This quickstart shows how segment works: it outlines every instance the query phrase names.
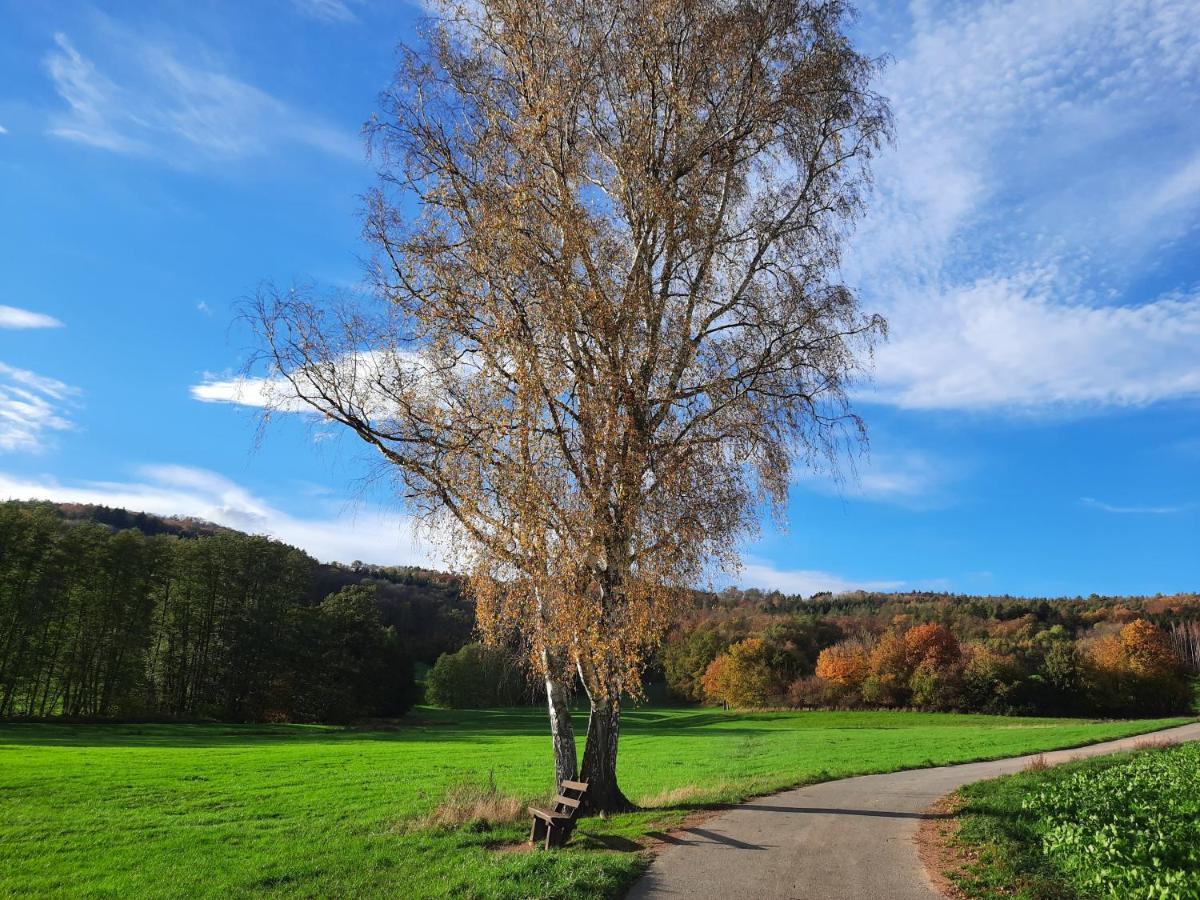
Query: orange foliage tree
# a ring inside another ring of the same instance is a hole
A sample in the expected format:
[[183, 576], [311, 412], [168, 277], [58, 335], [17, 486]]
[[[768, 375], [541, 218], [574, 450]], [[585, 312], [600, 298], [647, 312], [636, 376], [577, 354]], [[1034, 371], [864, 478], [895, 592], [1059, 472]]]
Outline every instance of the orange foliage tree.
[[850, 639], [822, 650], [817, 659], [815, 670], [816, 676], [841, 687], [855, 689], [859, 687], [871, 672], [871, 649], [860, 640]]
[[939, 669], [946, 669], [958, 664], [961, 659], [961, 651], [958, 640], [947, 627], [939, 623], [928, 623], [908, 629], [903, 636], [905, 650], [909, 667], [915, 669], [923, 665]]

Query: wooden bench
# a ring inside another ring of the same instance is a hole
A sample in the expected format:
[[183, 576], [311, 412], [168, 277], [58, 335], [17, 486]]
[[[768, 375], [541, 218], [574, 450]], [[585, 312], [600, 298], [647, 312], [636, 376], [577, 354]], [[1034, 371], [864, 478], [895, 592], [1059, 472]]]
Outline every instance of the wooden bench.
[[549, 811], [533, 807], [528, 807], [533, 819], [530, 837], [530, 842], [535, 844], [544, 838], [544, 847], [548, 850], [554, 847], [561, 847], [568, 841], [575, 825], [582, 799], [588, 788], [587, 783], [567, 780], [561, 783], [559, 795], [555, 799], [553, 809]]

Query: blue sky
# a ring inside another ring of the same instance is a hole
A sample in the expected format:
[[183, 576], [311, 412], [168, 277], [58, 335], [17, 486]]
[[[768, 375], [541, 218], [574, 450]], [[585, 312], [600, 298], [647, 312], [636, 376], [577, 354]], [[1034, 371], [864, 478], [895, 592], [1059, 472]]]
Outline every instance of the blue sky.
[[[877, 162], [877, 194], [849, 249], [845, 273], [868, 307], [889, 317], [892, 332], [856, 402], [871, 429], [871, 449], [839, 483], [820, 473], [797, 475], [785, 532], [765, 524], [762, 539], [747, 547], [740, 583], [800, 592], [865, 587], [1043, 595], [1200, 590], [1200, 19], [1191, 0], [863, 4], [855, 35], [865, 50], [893, 57], [880, 87], [894, 102], [899, 142]], [[265, 280], [353, 287], [359, 279], [358, 199], [374, 180], [358, 134], [390, 76], [396, 42], [413, 39], [420, 6], [381, 0], [28, 4], [0, 2], [0, 497], [48, 497], [195, 515], [289, 540], [326, 559], [436, 564], [435, 549], [413, 532], [364, 450], [298, 417], [275, 421], [256, 444], [254, 408], [231, 401], [247, 338], [232, 322], [234, 304]]]

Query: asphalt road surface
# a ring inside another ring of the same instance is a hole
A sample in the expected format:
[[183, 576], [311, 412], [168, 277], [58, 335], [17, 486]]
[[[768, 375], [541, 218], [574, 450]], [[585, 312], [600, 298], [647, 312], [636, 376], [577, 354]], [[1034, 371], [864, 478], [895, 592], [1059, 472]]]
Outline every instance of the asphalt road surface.
[[[929, 881], [916, 851], [915, 836], [926, 810], [941, 797], [963, 785], [1025, 769], [1033, 755], [1008, 759], [860, 777], [823, 783], [754, 800], [672, 835], [672, 846], [663, 851], [628, 895], [629, 900], [648, 898], [721, 898], [844, 900], [932, 900], [941, 896]], [[1160, 739], [1179, 741], [1200, 739], [1200, 723], [1085, 747], [1042, 754], [1050, 764], [1129, 749], [1141, 741]]]

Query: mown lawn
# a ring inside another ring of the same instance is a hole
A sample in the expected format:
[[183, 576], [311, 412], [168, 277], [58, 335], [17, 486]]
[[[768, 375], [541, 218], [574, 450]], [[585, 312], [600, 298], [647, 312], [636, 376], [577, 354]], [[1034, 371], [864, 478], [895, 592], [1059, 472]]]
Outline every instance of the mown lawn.
[[1088, 760], [969, 785], [960, 791], [959, 830], [955, 842], [976, 861], [952, 877], [970, 898], [1040, 900], [1069, 897], [1150, 900], [1200, 898], [1200, 743]]
[[419, 708], [394, 730], [368, 731], [298, 726], [126, 726], [0, 725], [0, 894], [103, 896], [235, 896], [258, 892], [306, 896], [602, 897], [619, 895], [647, 863], [636, 842], [648, 832], [676, 823], [696, 805], [732, 802], [785, 787], [849, 775], [1014, 755], [1108, 739], [1177, 724], [1180, 720], [1108, 722], [886, 712], [729, 713], [711, 710], [641, 708], [626, 715], [621, 754], [622, 786], [631, 798], [655, 810], [584, 823], [570, 848], [557, 853], [496, 850], [524, 839], [524, 824], [414, 830], [414, 822], [434, 808], [453, 785], [493, 778], [501, 791], [529, 800], [547, 796], [552, 786], [547, 729], [540, 710], [453, 712]]

